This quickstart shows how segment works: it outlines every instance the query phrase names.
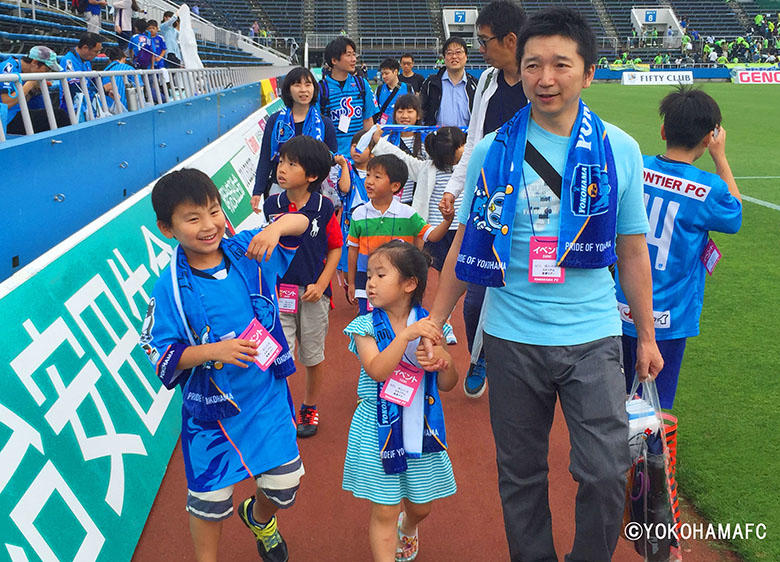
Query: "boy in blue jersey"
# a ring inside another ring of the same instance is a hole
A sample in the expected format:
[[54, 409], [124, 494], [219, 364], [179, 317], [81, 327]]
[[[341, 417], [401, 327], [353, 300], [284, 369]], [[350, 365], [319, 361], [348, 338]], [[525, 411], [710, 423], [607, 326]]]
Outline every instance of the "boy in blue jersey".
[[327, 44], [324, 54], [325, 61], [330, 64], [331, 72], [320, 81], [320, 91], [319, 96], [322, 114], [329, 117], [337, 128], [338, 153], [347, 156], [350, 151], [350, 140], [355, 133], [373, 125], [373, 116], [380, 110], [367, 81], [354, 75], [357, 59], [355, 43], [350, 38], [340, 37]]
[[147, 69], [151, 67], [151, 59], [150, 38], [146, 33], [147, 21], [143, 19], [133, 19], [133, 26], [134, 33], [130, 42], [130, 53], [133, 64], [137, 69]]
[[309, 136], [297, 135], [282, 145], [276, 175], [278, 184], [283, 191], [266, 199], [263, 208], [266, 218], [271, 220], [283, 213], [297, 211], [304, 213], [311, 221], [310, 227], [301, 238], [301, 243], [289, 269], [279, 282], [280, 308], [282, 324], [289, 348], [294, 351], [297, 339], [299, 360], [305, 367], [305, 394], [300, 408], [297, 431], [298, 437], [310, 437], [317, 433], [319, 421], [317, 405], [324, 376], [325, 344], [331, 293], [330, 282], [336, 270], [342, 250], [342, 236], [333, 203], [319, 192], [319, 186], [330, 172], [332, 158], [327, 145]]
[[[114, 76], [114, 80], [116, 85], [116, 91], [114, 91], [110, 77], [104, 77], [102, 80], [103, 84], [111, 86], [107, 93], [107, 102], [109, 107], [113, 112], [115, 104], [120, 103], [122, 112], [127, 110], [127, 102], [126, 93], [125, 76]], [[109, 58], [110, 62], [104, 70], [107, 71], [134, 71], [133, 67], [126, 63], [126, 53], [118, 47], [108, 47], [105, 52]]]
[[[653, 311], [656, 339], [664, 360], [664, 367], [656, 380], [661, 406], [669, 410], [673, 407], [680, 367], [687, 338], [699, 335], [699, 320], [703, 303], [705, 272], [713, 267], [704, 264], [716, 253], [708, 231], [736, 233], [741, 226], [742, 214], [741, 197], [725, 154], [726, 131], [721, 125], [721, 112], [715, 100], [703, 91], [684, 87], [667, 95], [660, 104], [660, 113], [664, 119], [660, 134], [667, 144], [665, 154], [656, 156], [644, 156], [644, 188], [646, 207], [650, 222], [650, 230], [647, 239], [652, 267], [653, 287]], [[625, 296], [618, 285], [617, 298], [623, 324], [623, 340], [626, 381], [629, 390], [634, 377], [633, 360], [636, 355], [636, 328]], [[707, 151], [711, 154], [717, 174], [700, 170], [692, 164]]]
[[376, 114], [375, 121], [381, 125], [394, 123], [393, 115], [394, 111], [395, 101], [403, 95], [412, 92], [407, 84], [400, 81], [399, 77], [400, 65], [396, 59], [392, 58], [386, 58], [380, 65], [380, 70], [381, 78], [383, 83], [379, 85], [376, 91], [376, 96], [380, 111]]
[[150, 44], [150, 49], [152, 52], [152, 68], [161, 68], [165, 67], [164, 57], [167, 51], [167, 46], [165, 41], [161, 35], [159, 35], [159, 26], [156, 20], [149, 20], [147, 24], [147, 33]]
[[216, 560], [222, 522], [233, 513], [233, 485], [251, 476], [257, 483], [257, 494], [241, 502], [238, 515], [253, 533], [263, 561], [287, 561], [287, 547], [277, 528], [276, 510], [292, 506], [304, 471], [297, 447], [293, 408], [285, 377], [296, 370], [278, 316], [275, 286], [294, 258], [296, 238], [310, 226], [305, 214], [288, 213], [262, 230], [244, 231], [224, 240], [225, 220], [219, 193], [208, 176], [196, 169], [183, 169], [166, 174], [153, 188], [152, 201], [161, 233], [180, 242], [171, 260], [156, 284], [148, 308], [140, 343], [166, 388], [181, 386], [183, 399], [181, 440], [188, 488], [187, 510], [190, 514], [190, 528], [198, 560]]

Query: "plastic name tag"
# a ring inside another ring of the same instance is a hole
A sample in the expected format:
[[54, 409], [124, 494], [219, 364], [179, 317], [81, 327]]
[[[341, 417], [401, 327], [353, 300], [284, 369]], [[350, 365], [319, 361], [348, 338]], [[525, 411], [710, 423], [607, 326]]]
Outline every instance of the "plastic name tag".
[[351, 118], [345, 115], [341, 115], [339, 119], [337, 127], [340, 132], [345, 133], [349, 132], [350, 122], [351, 122]]
[[382, 114], [379, 119], [379, 123], [380, 125], [384, 125], [389, 121], [389, 117], [386, 113], [382, 113]]
[[369, 312], [373, 311], [374, 308], [372, 304], [369, 299], [366, 299], [366, 308], [367, 312]]
[[279, 311], [285, 313], [297, 313], [298, 309], [298, 297], [299, 289], [297, 285], [284, 284], [280, 284], [278, 295]]
[[532, 236], [530, 240], [529, 263], [529, 274], [528, 278], [530, 283], [563, 283], [565, 279], [565, 268], [559, 267], [556, 258], [558, 241], [557, 237], [544, 237]]
[[409, 364], [402, 360], [391, 375], [386, 381], [380, 393], [380, 398], [404, 407], [408, 407], [412, 402], [415, 395], [424, 377], [424, 370]]
[[257, 319], [253, 319], [249, 326], [237, 338], [251, 341], [256, 346], [258, 354], [254, 358], [255, 363], [264, 371], [270, 366], [280, 353], [282, 347], [262, 325]]
[[706, 270], [709, 275], [712, 275], [714, 270], [722, 255], [713, 240], [709, 239], [704, 251], [700, 257], [701, 260], [704, 265]]

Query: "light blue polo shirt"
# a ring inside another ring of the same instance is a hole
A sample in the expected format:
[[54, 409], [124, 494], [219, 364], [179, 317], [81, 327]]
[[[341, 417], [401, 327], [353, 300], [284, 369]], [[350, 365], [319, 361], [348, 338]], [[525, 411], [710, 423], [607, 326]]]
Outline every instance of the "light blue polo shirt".
[[461, 80], [455, 84], [453, 84], [446, 69], [442, 76], [442, 93], [439, 111], [437, 119], [437, 126], [446, 126], [467, 127], [470, 120], [470, 114], [468, 94], [466, 90], [467, 78], [465, 70]]
[[[484, 332], [499, 338], [526, 344], [552, 346], [578, 345], [622, 333], [613, 280], [608, 268], [592, 269], [566, 268], [564, 282], [559, 284], [530, 283], [528, 279], [529, 259], [529, 242], [533, 231], [539, 236], [558, 236], [560, 201], [532, 168], [524, 161], [525, 186], [518, 186], [520, 190], [512, 233], [511, 251], [505, 277], [506, 287], [488, 287], [486, 292]], [[617, 230], [619, 234], [645, 234], [648, 230], [648, 223], [644, 208], [642, 177], [643, 162], [639, 147], [634, 139], [614, 125], [604, 123], [618, 167], [618, 197]], [[563, 172], [569, 138], [552, 134], [539, 126], [531, 119], [527, 138], [559, 173]], [[464, 194], [458, 217], [460, 224], [466, 224], [472, 205], [474, 190], [484, 159], [495, 136], [495, 132], [484, 137], [474, 148], [467, 171]]]

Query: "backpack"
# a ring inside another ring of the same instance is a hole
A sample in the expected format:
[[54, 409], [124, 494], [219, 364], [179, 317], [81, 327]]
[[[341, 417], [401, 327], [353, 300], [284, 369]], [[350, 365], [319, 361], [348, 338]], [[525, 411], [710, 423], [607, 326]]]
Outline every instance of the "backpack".
[[[320, 111], [323, 117], [331, 118], [328, 111], [329, 101], [329, 88], [324, 74], [322, 79], [319, 83], [319, 95]], [[358, 90], [362, 100], [365, 101], [365, 84], [364, 79], [354, 75]]]
[[152, 68], [152, 54], [151, 49], [152, 45], [147, 42], [143, 42], [139, 37], [138, 51], [134, 57], [134, 64], [136, 69], [148, 69]]
[[85, 13], [88, 9], [89, 4], [88, 0], [72, 0], [71, 5], [71, 9], [73, 13], [81, 14]]

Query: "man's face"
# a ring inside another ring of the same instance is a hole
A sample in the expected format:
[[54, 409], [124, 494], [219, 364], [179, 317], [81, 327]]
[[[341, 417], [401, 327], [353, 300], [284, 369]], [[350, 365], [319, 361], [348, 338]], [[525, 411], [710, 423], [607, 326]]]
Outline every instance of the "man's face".
[[444, 58], [446, 70], [457, 72], [464, 69], [467, 61], [467, 57], [466, 52], [462, 45], [455, 43], [450, 43], [444, 53]]
[[401, 58], [400, 64], [404, 75], [411, 75], [414, 64], [412, 59], [408, 57], [403, 57], [405, 58]]
[[97, 43], [95, 46], [90, 48], [88, 44], [76, 49], [83, 61], [90, 61], [97, 57], [102, 50], [102, 43]]
[[578, 111], [581, 90], [590, 86], [595, 70], [594, 64], [586, 70], [583, 58], [577, 51], [577, 43], [572, 39], [558, 35], [532, 37], [526, 42], [520, 68], [523, 89], [532, 106], [532, 115], [541, 126], [547, 123], [573, 123]]
[[515, 64], [516, 58], [515, 48], [516, 44], [516, 34], [510, 33], [502, 38], [495, 36], [490, 26], [479, 26], [477, 35], [480, 45], [479, 49], [484, 58], [486, 63], [499, 69], [503, 69], [511, 67]]
[[398, 71], [393, 69], [383, 68], [381, 71], [381, 76], [382, 80], [388, 87], [392, 88], [396, 86], [398, 81]]
[[339, 59], [332, 59], [332, 68], [348, 73], [354, 73], [356, 68], [357, 58], [356, 52], [351, 46], [347, 46], [346, 50]]

